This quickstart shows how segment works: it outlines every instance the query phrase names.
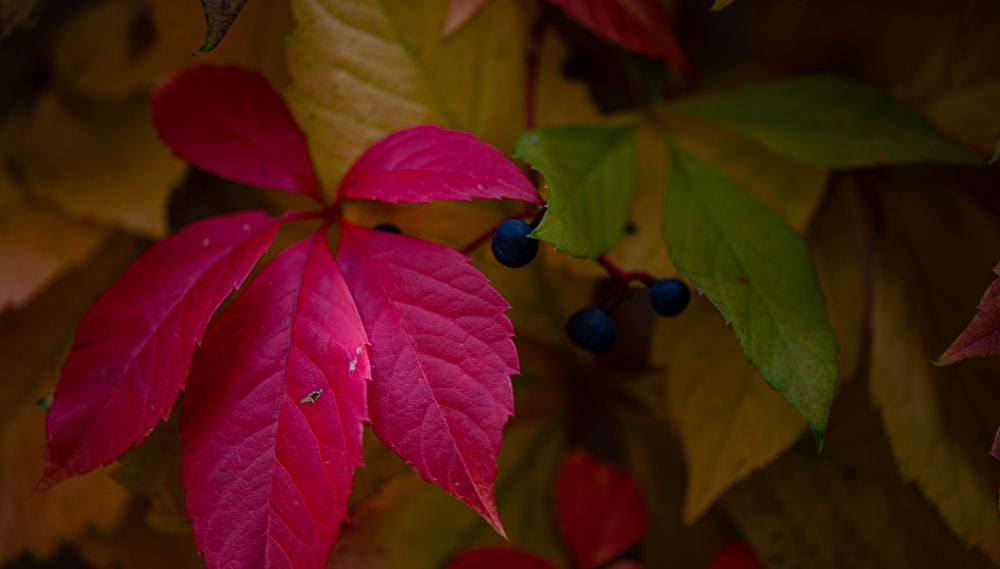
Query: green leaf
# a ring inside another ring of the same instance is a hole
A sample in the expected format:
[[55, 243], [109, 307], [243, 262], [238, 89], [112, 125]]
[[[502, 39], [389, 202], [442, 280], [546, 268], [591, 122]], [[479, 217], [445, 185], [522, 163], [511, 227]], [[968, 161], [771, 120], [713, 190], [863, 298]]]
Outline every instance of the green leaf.
[[838, 371], [836, 339], [824, 306], [824, 300], [806, 244], [782, 219], [744, 191], [741, 187], [679, 147], [672, 145], [670, 175], [668, 179], [664, 219], [664, 235], [677, 268], [708, 296], [732, 325], [747, 357], [771, 386], [782, 394], [788, 403], [802, 414], [821, 448]]
[[835, 76], [817, 75], [779, 81], [730, 94], [679, 105], [671, 109], [672, 113], [695, 116], [721, 124], [806, 164], [820, 167], [845, 168], [891, 163], [932, 160], [969, 164], [980, 164], [979, 158], [956, 140], [940, 131], [925, 117], [875, 88]]
[[711, 11], [719, 11], [733, 3], [736, 0], [715, 0], [711, 8]]
[[514, 144], [514, 155], [528, 163], [543, 174], [551, 194], [544, 218], [533, 234], [535, 238], [554, 244], [557, 249], [579, 257], [597, 257], [607, 252], [623, 233], [629, 206], [636, 184], [636, 134], [634, 126], [572, 126], [540, 129], [523, 133]]
[[219, 44], [242, 9], [247, 0], [201, 0], [205, 16], [207, 28], [203, 45], [196, 52], [203, 53], [213, 50]]

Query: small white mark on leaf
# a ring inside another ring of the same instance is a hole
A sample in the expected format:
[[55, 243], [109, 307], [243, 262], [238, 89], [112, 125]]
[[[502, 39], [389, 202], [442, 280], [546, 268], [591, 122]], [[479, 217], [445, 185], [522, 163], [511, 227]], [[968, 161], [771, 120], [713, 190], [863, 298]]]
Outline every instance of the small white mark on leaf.
[[202, 242], [203, 247], [207, 247], [210, 245], [210, 241], [208, 238], [204, 238]]
[[249, 232], [251, 228], [250, 224], [246, 224], [246, 223], [242, 225], [242, 230], [245, 232]]
[[316, 402], [324, 390], [318, 389], [310, 392], [299, 400], [299, 404], [311, 404]]

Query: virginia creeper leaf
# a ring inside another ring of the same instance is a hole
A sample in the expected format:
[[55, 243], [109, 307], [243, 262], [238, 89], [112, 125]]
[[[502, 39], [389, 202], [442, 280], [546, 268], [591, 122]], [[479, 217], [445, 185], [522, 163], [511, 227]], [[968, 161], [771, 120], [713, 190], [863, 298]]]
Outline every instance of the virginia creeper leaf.
[[[963, 331], [935, 362], [941, 365], [948, 365], [968, 358], [1000, 355], [1000, 278], [998, 278], [991, 283], [983, 295], [978, 305], [976, 314]], [[992, 270], [1000, 277], [1000, 265]]]
[[265, 268], [212, 325], [197, 356], [182, 413], [183, 466], [182, 476], [195, 538], [210, 567], [325, 567], [330, 546], [335, 542], [341, 521], [346, 518], [354, 467], [361, 464], [363, 421], [367, 420], [366, 387], [370, 374], [366, 335], [349, 292], [321, 231], [286, 250]]
[[46, 468], [40, 486], [47, 487], [70, 475], [80, 474], [115, 459], [132, 445], [142, 440], [161, 419], [166, 419], [179, 391], [184, 387], [195, 345], [200, 342], [211, 316], [231, 291], [239, 287], [272, 241], [277, 230], [277, 220], [257, 211], [213, 218], [189, 226], [149, 248], [122, 272], [118, 279], [96, 299], [79, 324], [75, 343], [64, 367], [46, 423], [48, 439]]
[[201, 3], [204, 11], [207, 27], [204, 42], [196, 53], [202, 53], [212, 50], [219, 44], [234, 21], [237, 17], [247, 0], [202, 0]]
[[562, 9], [567, 15], [592, 31], [599, 36], [633, 51], [653, 57], [661, 58], [677, 69], [687, 72], [691, 70], [690, 64], [682, 50], [670, 21], [658, 0], [622, 0], [611, 2], [604, 0], [548, 0], [553, 4]]
[[915, 482], [962, 541], [980, 548], [996, 563], [1000, 562], [1000, 527], [997, 523], [996, 464], [988, 455], [989, 445], [1000, 419], [1000, 393], [994, 388], [1000, 362], [990, 357], [955, 367], [935, 367], [927, 360], [962, 329], [966, 313], [987, 283], [982, 282], [983, 267], [995, 262], [1000, 239], [995, 219], [963, 190], [940, 192], [955, 182], [953, 171], [943, 175], [939, 169], [924, 168], [886, 171], [868, 192], [876, 191], [886, 213], [883, 239], [872, 262], [874, 275], [870, 384], [872, 397], [880, 410], [896, 462], [904, 478]]
[[288, 97], [318, 159], [315, 163], [323, 181], [334, 188], [364, 149], [391, 132], [419, 124], [436, 124], [475, 133], [500, 148], [507, 149], [524, 121], [524, 52], [530, 27], [528, 10], [512, 2], [490, 2], [462, 30], [442, 42], [440, 34], [448, 7], [446, 2], [419, 3], [408, 0], [390, 0], [374, 3], [369, 0], [292, 0], [297, 24], [287, 43], [287, 61], [293, 80]]
[[554, 244], [558, 250], [569, 251], [573, 256], [596, 257], [607, 252], [623, 233], [636, 183], [636, 134], [635, 127], [571, 126], [540, 129], [524, 133], [515, 143], [514, 154], [542, 173], [551, 192], [548, 210], [533, 234], [536, 238]]
[[802, 414], [821, 448], [838, 371], [836, 339], [831, 327], [810, 255], [804, 241], [780, 218], [726, 177], [680, 148], [673, 146], [664, 217], [664, 235], [677, 268], [708, 296], [732, 325], [748, 359], [772, 387], [782, 393], [788, 403]]
[[733, 93], [675, 106], [671, 112], [698, 117], [721, 124], [758, 141], [778, 152], [810, 165], [831, 168], [846, 168], [879, 164], [933, 160], [966, 164], [980, 163], [979, 158], [954, 139], [935, 128], [924, 116], [891, 98], [888, 94], [875, 88], [835, 76], [817, 75], [782, 80]]
[[374, 433], [425, 479], [436, 484], [477, 511], [500, 533], [504, 534], [494, 500], [493, 485], [503, 426], [514, 410], [510, 375], [518, 373], [517, 355], [512, 340], [513, 330], [504, 313], [508, 306], [482, 274], [467, 264], [470, 259], [455, 250], [420, 239], [344, 224], [337, 259], [351, 289], [372, 345], [373, 380], [368, 401]]
[[511, 547], [482, 547], [461, 553], [449, 564], [447, 569], [508, 569], [512, 568], [525, 569], [556, 569], [549, 561], [532, 553]]
[[711, 559], [704, 569], [765, 569], [757, 558], [753, 550], [745, 544], [741, 542], [733, 540], [728, 540]]
[[170, 77], [157, 88], [152, 98], [152, 118], [161, 138], [173, 151], [175, 155], [195, 166], [240, 183], [301, 193], [321, 202], [320, 191], [315, 179], [304, 135], [300, 131], [284, 101], [262, 75], [233, 66], [203, 65], [186, 69]]
[[400, 201], [426, 203], [432, 199], [467, 200], [474, 198], [500, 199], [511, 198], [537, 204], [542, 203], [535, 188], [513, 163], [504, 158], [500, 150], [479, 141], [474, 135], [431, 125], [423, 125], [395, 132], [371, 146], [354, 164], [343, 179], [339, 192], [340, 197], [372, 199], [395, 203]]
[[648, 521], [642, 494], [627, 472], [612, 464], [596, 460], [584, 451], [579, 450], [568, 453], [558, 477], [555, 492], [556, 514], [565, 539], [577, 566], [583, 569], [596, 569], [639, 540], [647, 529]]

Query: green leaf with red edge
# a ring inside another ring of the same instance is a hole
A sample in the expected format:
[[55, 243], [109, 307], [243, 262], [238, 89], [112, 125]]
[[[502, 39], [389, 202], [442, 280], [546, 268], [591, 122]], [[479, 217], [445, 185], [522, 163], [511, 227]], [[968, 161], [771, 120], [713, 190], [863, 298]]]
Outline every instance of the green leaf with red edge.
[[568, 453], [558, 477], [555, 492], [556, 514], [564, 537], [577, 567], [584, 569], [596, 569], [638, 541], [647, 530], [648, 520], [642, 494], [627, 472], [613, 464], [595, 459], [585, 451], [578, 450]]
[[[954, 341], [938, 358], [935, 362], [940, 365], [948, 365], [968, 358], [1000, 355], [1000, 278], [991, 283], [980, 300], [974, 317]], [[1000, 264], [992, 270], [1000, 277]]]
[[529, 203], [540, 204], [541, 200], [535, 188], [514, 164], [504, 158], [500, 150], [479, 141], [473, 134], [429, 125], [423, 125], [395, 132], [375, 143], [354, 163], [341, 182], [337, 197], [379, 200], [392, 203], [407, 202], [427, 203], [433, 199], [452, 200], [469, 200], [473, 198], [498, 199], [505, 198], [518, 199]]
[[378, 231], [343, 223], [337, 259], [353, 295], [372, 344], [373, 381], [368, 401], [375, 434], [428, 481], [437, 484], [481, 514], [500, 534], [504, 533], [494, 500], [493, 485], [503, 427], [514, 410], [510, 375], [518, 373], [518, 357], [511, 339], [513, 330], [504, 313], [508, 306], [480, 272], [468, 265], [467, 256], [443, 246], [407, 236]]
[[211, 316], [232, 290], [238, 288], [273, 240], [279, 222], [259, 211], [214, 218], [187, 227], [168, 239], [152, 246], [122, 272], [117, 281], [98, 297], [80, 322], [74, 346], [65, 364], [45, 425], [48, 438], [46, 469], [39, 487], [47, 487], [62, 479], [111, 462], [131, 446], [145, 438], [158, 422], [167, 418], [179, 391], [185, 384], [195, 345], [200, 342]]
[[627, 49], [653, 57], [660, 58], [681, 71], [690, 72], [691, 66], [678, 41], [674, 29], [659, 0], [622, 0], [611, 2], [604, 0], [548, 0], [563, 10], [567, 15], [606, 40], [616, 43]]
[[241, 11], [247, 0], [202, 0], [201, 2], [205, 16], [207, 28], [203, 44], [196, 52], [201, 53], [213, 50], [221, 41]]
[[188, 512], [194, 527], [195, 540], [210, 567], [324, 567], [345, 516], [355, 467], [361, 464], [362, 422], [367, 420], [366, 388], [371, 372], [365, 331], [345, 282], [329, 250], [323, 230], [284, 251], [260, 273], [209, 330], [192, 371], [189, 393], [184, 402], [181, 429], [184, 452], [182, 471]]
[[722, 125], [762, 143], [773, 150], [812, 166], [831, 168], [846, 168], [881, 164], [932, 160], [964, 164], [979, 164], [980, 159], [955, 139], [939, 130], [924, 116], [892, 98], [889, 94], [870, 86], [833, 75], [814, 75], [781, 80], [731, 93], [671, 106], [671, 113], [694, 116]]
[[447, 569], [508, 569], [512, 568], [525, 569], [556, 569], [549, 561], [532, 553], [509, 547], [483, 547], [460, 553], [448, 566]]
[[555, 245], [558, 250], [568, 251], [575, 256], [596, 258], [612, 248], [624, 231], [637, 178], [636, 131], [635, 126], [570, 126], [539, 129], [523, 133], [515, 143], [514, 156], [525, 161], [544, 175], [546, 185], [551, 192], [546, 214], [531, 236]]
[[245, 184], [278, 189], [303, 194], [321, 202], [322, 196], [314, 175], [306, 142], [283, 99], [260, 74], [232, 66], [203, 65], [185, 69], [163, 81], [152, 95], [152, 118], [161, 138], [178, 157], [214, 174]]

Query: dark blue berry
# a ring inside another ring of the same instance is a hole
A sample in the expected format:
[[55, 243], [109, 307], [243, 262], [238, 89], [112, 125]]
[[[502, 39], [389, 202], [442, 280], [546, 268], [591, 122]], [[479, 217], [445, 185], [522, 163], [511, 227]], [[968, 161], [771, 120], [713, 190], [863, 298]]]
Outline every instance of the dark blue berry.
[[572, 315], [567, 322], [566, 329], [567, 334], [572, 342], [581, 348], [597, 354], [608, 352], [614, 345], [617, 338], [617, 328], [615, 322], [607, 312], [598, 308], [591, 307], [579, 310]]
[[508, 267], [519, 268], [529, 263], [538, 254], [539, 242], [535, 239], [527, 236], [533, 230], [529, 224], [519, 219], [504, 221], [495, 231], [492, 240], [492, 252], [497, 261]]
[[690, 290], [684, 282], [675, 278], [665, 278], [654, 281], [650, 288], [650, 301], [655, 311], [662, 316], [675, 316], [684, 311], [690, 300]]
[[402, 234], [401, 230], [395, 225], [391, 223], [379, 223], [374, 226], [374, 230], [385, 232], [397, 234]]

